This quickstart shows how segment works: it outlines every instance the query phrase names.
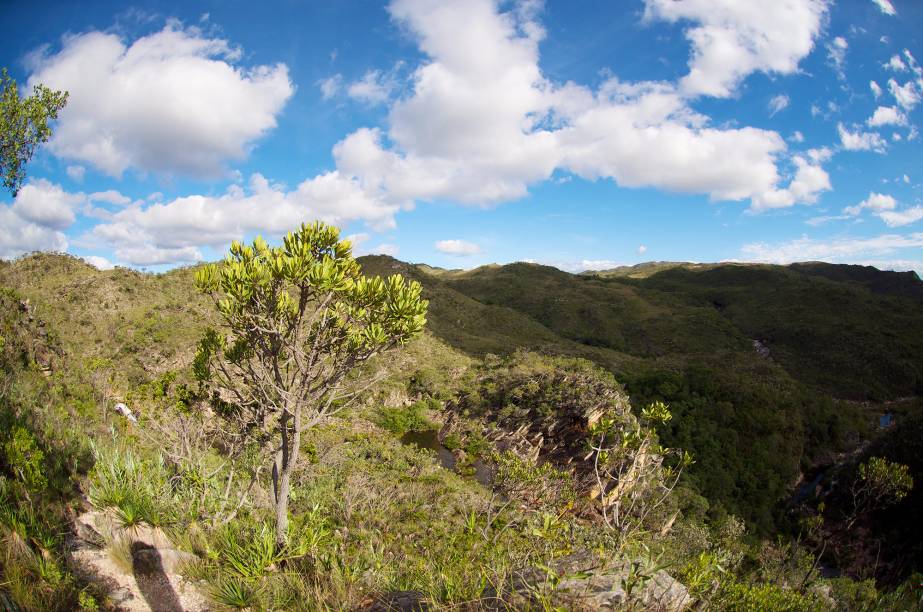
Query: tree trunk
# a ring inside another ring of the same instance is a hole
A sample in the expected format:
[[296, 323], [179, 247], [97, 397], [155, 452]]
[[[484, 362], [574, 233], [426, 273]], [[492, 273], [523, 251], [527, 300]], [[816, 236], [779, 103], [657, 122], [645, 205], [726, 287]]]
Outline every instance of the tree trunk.
[[291, 476], [297, 463], [300, 450], [300, 411], [296, 411], [294, 418], [285, 412], [280, 419], [281, 446], [274, 463], [273, 472], [276, 521], [276, 546], [278, 552], [282, 550], [288, 545], [288, 509], [291, 481]]

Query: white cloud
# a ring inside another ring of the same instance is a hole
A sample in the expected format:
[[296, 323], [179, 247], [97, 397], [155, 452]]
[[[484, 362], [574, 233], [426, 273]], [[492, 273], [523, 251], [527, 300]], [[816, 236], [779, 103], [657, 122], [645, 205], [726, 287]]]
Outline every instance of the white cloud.
[[304, 181], [293, 190], [270, 184], [262, 175], [253, 174], [247, 190], [234, 184], [221, 196], [190, 195], [164, 203], [135, 203], [112, 214], [110, 220], [93, 228], [93, 235], [114, 247], [120, 260], [137, 265], [150, 265], [170, 262], [169, 257], [178, 257], [171, 263], [197, 261], [195, 246], [221, 246], [248, 234], [261, 233], [268, 236], [279, 236], [306, 221], [321, 219], [327, 222], [341, 224], [361, 219], [380, 229], [392, 227], [394, 214], [399, 208], [373, 199], [353, 180], [333, 171]]
[[90, 255], [80, 257], [86, 262], [100, 270], [110, 270], [114, 268], [114, 264], [106, 258], [101, 256]]
[[67, 251], [68, 241], [63, 231], [76, 221], [75, 210], [86, 202], [84, 194], [71, 194], [62, 189], [60, 185], [54, 184], [44, 179], [31, 181], [21, 188], [11, 205], [0, 205], [0, 258], [9, 259], [31, 251]]
[[[827, 261], [833, 263], [862, 263], [871, 259], [895, 254], [905, 249], [918, 249], [923, 247], [923, 232], [910, 234], [888, 234], [866, 238], [855, 238], [847, 237], [828, 240], [816, 240], [806, 236], [787, 242], [772, 244], [760, 242], [745, 244], [741, 251], [744, 260], [758, 262], [786, 264], [798, 261]], [[880, 267], [891, 267], [886, 260], [876, 259]]]
[[894, 71], [899, 72], [907, 71], [907, 67], [899, 55], [895, 54], [890, 59], [884, 66]]
[[872, 0], [884, 14], [891, 16], [895, 16], [897, 13], [892, 4], [890, 0]]
[[124, 206], [131, 203], [131, 199], [115, 190], [109, 190], [105, 191], [91, 193], [88, 197], [89, 201], [103, 202], [115, 205]]
[[[542, 261], [539, 265], [546, 265], [554, 267], [565, 272], [576, 273], [587, 271], [594, 271], [607, 270], [619, 267], [626, 264], [613, 260], [588, 260], [584, 259], [576, 261]], [[533, 260], [526, 260], [526, 263], [540, 263]]]
[[858, 130], [855, 132], [851, 132], [840, 122], [838, 129], [842, 147], [847, 150], [853, 151], [870, 150], [879, 153], [884, 153], [887, 147], [886, 141], [876, 132], [862, 132]]
[[805, 221], [806, 224], [813, 226], [818, 226], [827, 223], [831, 221], [839, 220], [843, 220], [851, 218], [850, 215], [826, 215], [824, 216], [819, 216], [810, 218]]
[[908, 175], [906, 174], [905, 173], [902, 177], [902, 179], [905, 184], [909, 184], [910, 183], [910, 179]]
[[[687, 34], [694, 43], [689, 74], [679, 82], [622, 82], [612, 77], [596, 88], [550, 81], [541, 71], [538, 46], [544, 35], [535, 7], [525, 11], [520, 4], [503, 13], [492, 0], [394, 0], [388, 10], [417, 42], [424, 58], [414, 71], [406, 95], [390, 100], [387, 124], [379, 129], [360, 128], [333, 147], [337, 170], [306, 180], [291, 191], [254, 174], [247, 189], [233, 184], [224, 195], [192, 195], [167, 202], [136, 202], [110, 213], [91, 233], [114, 249], [120, 261], [142, 265], [174, 261], [196, 261], [199, 246], [219, 246], [250, 233], [279, 234], [313, 217], [336, 223], [361, 220], [378, 230], [394, 226], [394, 214], [423, 199], [487, 205], [522, 197], [533, 183], [547, 180], [557, 171], [588, 179], [609, 178], [621, 185], [709, 195], [712, 200], [749, 200], [754, 210], [812, 202], [831, 185], [818, 157], [791, 154], [779, 133], [758, 128], [717, 126], [691, 107], [690, 96], [727, 95], [751, 72], [790, 73], [812, 48], [828, 3], [821, 0], [789, 0], [752, 9], [745, 6], [718, 8], [702, 0], [648, 0], [648, 18], [690, 21]], [[275, 116], [293, 90], [284, 66], [237, 69], [240, 53], [225, 41], [204, 37], [199, 30], [172, 25], [127, 47], [117, 36], [95, 32], [66, 39], [62, 52], [43, 60], [32, 78], [57, 77], [72, 93], [74, 117], [88, 119], [84, 125], [63, 117], [58, 133], [73, 155], [116, 175], [128, 167], [212, 172], [275, 124]], [[162, 92], [166, 73], [183, 84], [191, 74], [214, 86], [205, 92], [201, 83], [175, 100]], [[728, 67], [720, 65], [719, 39], [730, 36], [732, 50], [745, 56]], [[216, 113], [214, 101], [228, 93], [236, 114]], [[142, 97], [127, 77], [147, 77]], [[170, 113], [179, 108], [185, 113], [178, 126]], [[258, 100], [242, 110], [242, 98]], [[340, 80], [330, 94], [344, 90]], [[227, 133], [209, 130], [229, 125]], [[368, 83], [381, 83], [381, 74]]]
[[372, 70], [365, 73], [361, 79], [355, 82], [351, 83], [347, 89], [347, 95], [352, 98], [370, 104], [380, 104], [388, 101], [396, 85], [393, 74], [385, 73], [379, 70]]
[[387, 243], [383, 243], [369, 249], [369, 253], [371, 254], [388, 255], [386, 256], [396, 257], [399, 253], [399, 246], [394, 244]]
[[440, 240], [435, 243], [435, 248], [439, 251], [443, 253], [455, 256], [468, 256], [478, 254], [481, 252], [480, 246], [474, 243], [462, 240], [451, 239], [449, 240]]
[[804, 136], [801, 131], [796, 130], [791, 136], [790, 139], [793, 142], [799, 143], [803, 143], [805, 139], [804, 140]]
[[812, 148], [807, 151], [808, 157], [817, 164], [823, 163], [830, 160], [835, 152], [831, 148], [824, 146], [817, 148]]
[[0, 259], [10, 259], [32, 251], [66, 251], [68, 244], [66, 237], [61, 231], [34, 223], [22, 218], [9, 206], [0, 206]]
[[884, 211], [877, 214], [889, 227], [897, 227], [907, 225], [923, 219], [923, 206], [918, 205], [901, 211]]
[[877, 99], [883, 94], [882, 88], [878, 85], [876, 81], [872, 80], [869, 82], [869, 86], [872, 92], [875, 99]]
[[864, 209], [868, 209], [877, 212], [892, 210], [896, 208], [896, 201], [893, 197], [889, 195], [870, 192], [869, 196], [865, 200], [854, 206], [844, 208], [843, 212], [847, 215], [854, 216], [859, 215]]
[[878, 127], [886, 125], [905, 125], [907, 121], [906, 116], [895, 107], [890, 107], [878, 106], [871, 117], [867, 120], [867, 124], [871, 127]]
[[907, 225], [923, 219], [923, 206], [916, 206], [902, 210], [897, 210], [897, 202], [893, 196], [871, 192], [867, 199], [854, 206], [848, 207], [843, 210], [844, 214], [850, 216], [857, 216], [864, 210], [869, 210], [891, 228]]
[[920, 94], [918, 90], [918, 85], [912, 81], [909, 81], [902, 86], [898, 84], [894, 78], [888, 81], [889, 90], [899, 105], [909, 111], [920, 102]]
[[770, 117], [771, 117], [788, 107], [790, 103], [790, 98], [786, 95], [780, 94], [770, 99], [768, 106], [770, 113]]
[[647, 252], [648, 248], [646, 245], [640, 245], [637, 249], [637, 254], [642, 255]]
[[69, 90], [70, 96], [49, 146], [55, 155], [87, 163], [117, 178], [127, 169], [204, 176], [220, 176], [225, 161], [245, 158], [254, 141], [276, 126], [276, 117], [294, 90], [285, 64], [244, 68], [234, 65], [242, 53], [224, 40], [206, 37], [197, 27], [184, 28], [172, 21], [162, 30], [127, 44], [115, 34], [96, 31], [65, 37], [60, 52], [39, 59], [27, 85], [42, 83], [54, 89]]
[[[817, 193], [804, 189], [809, 183], [823, 186], [820, 168], [808, 168], [793, 159], [794, 176], [782, 176], [776, 162], [787, 155], [785, 142], [777, 132], [747, 127], [733, 129], [710, 127], [708, 118], [691, 109], [680, 86], [659, 82], [624, 83], [613, 77], [594, 90], [571, 83], [561, 85], [549, 81], [540, 71], [538, 45], [545, 33], [531, 12], [498, 13], [496, 4], [488, 0], [441, 2], [433, 0], [395, 0], [390, 7], [391, 15], [415, 37], [427, 59], [414, 72], [411, 92], [391, 106], [387, 130], [362, 128], [345, 137], [333, 150], [339, 172], [354, 177], [375, 198], [401, 205], [418, 200], [445, 200], [482, 205], [524, 197], [532, 183], [548, 180], [556, 169], [587, 179], [609, 178], [626, 187], [650, 187], [684, 193], [706, 193], [714, 200], [747, 200], [785, 205], [815, 200]], [[707, 10], [693, 11], [688, 2], [649, 3], [649, 18], [720, 20], [728, 27], [746, 21], [739, 43], [756, 40], [753, 63], [747, 70], [794, 71], [801, 53], [810, 50], [813, 29], [802, 22], [805, 15], [819, 17], [827, 9], [824, 2], [773, 3], [768, 22], [762, 12], [742, 10], [717, 17]], [[807, 43], [785, 43], [791, 29], [808, 38]], [[785, 61], [770, 60], [766, 54], [781, 48], [788, 55]], [[737, 70], [728, 85], [745, 74]], [[675, 13], [681, 5], [692, 11]]]
[[[767, 209], [790, 207], [798, 203], [811, 204], [816, 202], [821, 192], [831, 190], [829, 175], [816, 162], [800, 156], [795, 156], [793, 160], [796, 168], [795, 176], [787, 188], [776, 189], [753, 196], [751, 209], [757, 212]], [[823, 154], [817, 153], [818, 158]]]
[[331, 99], [338, 94], [342, 86], [342, 75], [337, 74], [317, 82], [321, 91], [322, 99], [327, 100]]
[[828, 53], [828, 58], [836, 71], [837, 75], [840, 79], [845, 79], [844, 66], [845, 68], [845, 58], [848, 47], [848, 44], [845, 38], [837, 36], [826, 46]]
[[84, 180], [85, 172], [85, 168], [80, 165], [68, 165], [66, 168], [66, 173], [70, 178], [76, 182], [80, 183]]
[[396, 257], [399, 252], [399, 246], [388, 243], [383, 243], [373, 247], [365, 247], [364, 245], [371, 239], [371, 235], [365, 232], [361, 233], [348, 235], [345, 239], [349, 240], [353, 246], [353, 253], [357, 256], [376, 254], [385, 255]]
[[59, 185], [51, 183], [44, 179], [38, 179], [30, 182], [21, 188], [12, 205], [11, 210], [22, 220], [53, 230], [63, 230], [70, 226], [75, 220], [75, 208], [86, 200], [83, 194], [71, 194], [62, 189]]
[[742, 79], [752, 72], [761, 71], [767, 73], [790, 74], [796, 71], [800, 60], [812, 50], [815, 38], [820, 32], [829, 3], [825, 0], [790, 0], [766, 3], [695, 0], [645, 0], [645, 15], [647, 19], [657, 18], [672, 22], [686, 20], [696, 24], [686, 29], [686, 36], [692, 45], [693, 53], [689, 62], [690, 72], [680, 81], [680, 90], [689, 95], [731, 96]]
[[138, 266], [148, 266], [185, 263], [194, 263], [202, 260], [202, 256], [199, 250], [194, 247], [160, 248], [144, 245], [138, 246], [126, 246], [115, 249], [115, 254], [120, 259]]

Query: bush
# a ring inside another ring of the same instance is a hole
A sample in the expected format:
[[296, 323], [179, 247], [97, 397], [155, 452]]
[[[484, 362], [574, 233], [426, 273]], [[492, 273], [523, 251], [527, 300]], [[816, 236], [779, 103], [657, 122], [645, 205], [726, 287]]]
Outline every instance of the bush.
[[427, 411], [439, 409], [441, 403], [431, 398], [418, 401], [405, 408], [383, 408], [379, 410], [376, 421], [381, 427], [399, 435], [412, 432], [433, 430], [436, 426], [427, 416]]

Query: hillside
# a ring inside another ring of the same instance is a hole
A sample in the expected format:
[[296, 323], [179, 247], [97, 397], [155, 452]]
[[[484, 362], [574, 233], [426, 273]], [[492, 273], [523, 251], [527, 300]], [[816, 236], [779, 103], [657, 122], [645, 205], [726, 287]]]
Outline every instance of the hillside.
[[[586, 429], [584, 405], [597, 395], [630, 402], [636, 419], [651, 402], [666, 401], [673, 419], [655, 425], [660, 445], [692, 452], [694, 460], [662, 512], [676, 512], [675, 539], [644, 543], [674, 551], [677, 570], [689, 578], [701, 528], [713, 536], [742, 517], [750, 537], [733, 545], [753, 552], [780, 533], [791, 534], [798, 518], [787, 501], [801, 478], [860, 458], [865, 443], [911, 465], [920, 478], [918, 462], [906, 461], [908, 425], [880, 436], [876, 419], [887, 410], [914, 424], [921, 413], [920, 401], [879, 402], [920, 393], [923, 304], [918, 277], [816, 263], [790, 266], [661, 266], [652, 274], [575, 275], [532, 263], [448, 271], [404, 263], [384, 255], [359, 258], [365, 274], [387, 276], [398, 273], [421, 282], [430, 305], [426, 333], [393, 356], [370, 365], [385, 376], [364, 398], [362, 407], [318, 430], [309, 443], [311, 459], [295, 508], [308, 513], [314, 503], [334, 508], [332, 524], [355, 529], [356, 542], [326, 543], [357, 563], [370, 563], [362, 546], [382, 547], [412, 560], [418, 537], [430, 548], [448, 537], [454, 544], [439, 556], [373, 580], [375, 590], [421, 589], [440, 602], [480, 590], [461, 569], [468, 563], [507, 577], [509, 558], [538, 560], [572, 536], [563, 531], [541, 546], [498, 527], [496, 548], [479, 548], [461, 536], [464, 517], [496, 502], [475, 481], [461, 476], [491, 461], [489, 448], [518, 448], [571, 470], [567, 477], [515, 467], [525, 507], [542, 497], [530, 489], [558, 478], [574, 478], [573, 487], [586, 487], [586, 475], [578, 469]], [[213, 305], [193, 289], [193, 267], [154, 275], [119, 269], [102, 272], [72, 257], [40, 254], [0, 264], [0, 285], [11, 291], [8, 330], [31, 330], [16, 317], [40, 322], [40, 331], [4, 332], [9, 352], [22, 335], [26, 369], [9, 380], [16, 391], [4, 405], [48, 449], [60, 435], [68, 440], [56, 494], [79, 506], [73, 484], [83, 477], [99, 483], [103, 475], [88, 470], [90, 449], [75, 434], [83, 432], [113, 453], [157, 453], [156, 442], [190, 444], [175, 432], [175, 422], [188, 423], [192, 389], [189, 368], [198, 338], [215, 319]], [[415, 455], [392, 434], [443, 423], [452, 428], [446, 443], [459, 459], [459, 474], [439, 468], [430, 455]], [[900, 534], [916, 533], [903, 504], [889, 510], [897, 519], [867, 526], [879, 530], [897, 552], [887, 578], [894, 584], [917, 567], [918, 547], [900, 545]], [[225, 476], [217, 450], [191, 446], [190, 483], [215, 470], [202, 500], [246, 483], [246, 470]], [[554, 512], [573, 513], [570, 529], [605, 549], [585, 522], [593, 513], [555, 484]], [[140, 435], [102, 408], [123, 399], [157, 432]], [[28, 372], [28, 362], [39, 362], [30, 336], [55, 349], [51, 376]], [[342, 575], [337, 585], [314, 583], [317, 594], [352, 583], [358, 591], [338, 592], [339, 601], [358, 602], [371, 595]], [[270, 585], [252, 597], [276, 597], [288, 587], [261, 568], [258, 579]], [[762, 585], [767, 571], [754, 553], [740, 579]], [[182, 493], [173, 492], [161, 509], [184, 516]], [[185, 548], [200, 555], [224, 542], [189, 540]], [[548, 519], [506, 508], [512, 525]], [[218, 565], [198, 568], [206, 580], [218, 580], [227, 570]], [[426, 525], [416, 508], [435, 495], [441, 501], [427, 506], [434, 522]], [[253, 504], [265, 503], [268, 492], [256, 486]], [[33, 403], [34, 389], [45, 389], [46, 404]], [[376, 507], [376, 518], [355, 513]], [[400, 522], [401, 532], [380, 539]], [[211, 511], [228, 504], [215, 498]], [[919, 494], [905, 502], [919, 506]], [[755, 350], [755, 339], [769, 352]]]

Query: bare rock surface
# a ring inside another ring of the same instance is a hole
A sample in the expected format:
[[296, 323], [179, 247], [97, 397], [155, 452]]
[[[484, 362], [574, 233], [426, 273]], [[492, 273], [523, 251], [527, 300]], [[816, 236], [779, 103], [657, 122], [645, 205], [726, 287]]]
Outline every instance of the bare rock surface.
[[110, 602], [114, 609], [124, 612], [203, 612], [210, 609], [207, 599], [196, 586], [178, 574], [183, 565], [196, 559], [195, 555], [174, 549], [168, 538], [161, 530], [144, 526], [120, 528], [109, 513], [94, 510], [83, 513], [74, 520], [74, 532], [68, 543], [68, 559], [74, 571], [86, 580], [100, 585], [107, 591]]

